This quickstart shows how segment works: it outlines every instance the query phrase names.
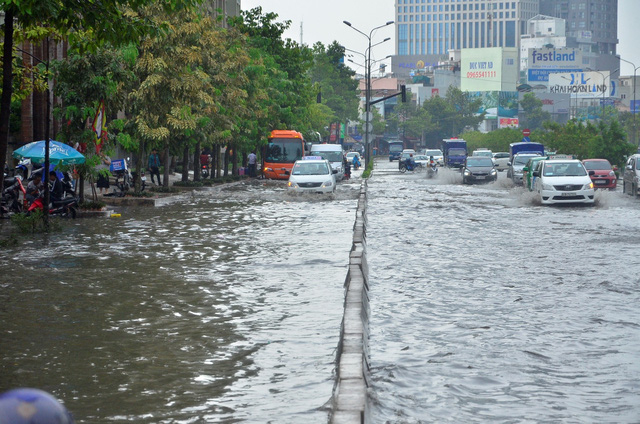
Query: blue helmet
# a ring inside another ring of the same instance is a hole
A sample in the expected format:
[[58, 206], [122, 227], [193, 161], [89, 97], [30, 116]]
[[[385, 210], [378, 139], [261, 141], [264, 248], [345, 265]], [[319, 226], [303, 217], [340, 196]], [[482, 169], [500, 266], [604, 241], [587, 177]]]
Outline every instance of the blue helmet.
[[0, 424], [75, 424], [71, 415], [62, 404], [57, 401], [53, 396], [42, 390], [27, 388], [16, 389], [0, 394]]

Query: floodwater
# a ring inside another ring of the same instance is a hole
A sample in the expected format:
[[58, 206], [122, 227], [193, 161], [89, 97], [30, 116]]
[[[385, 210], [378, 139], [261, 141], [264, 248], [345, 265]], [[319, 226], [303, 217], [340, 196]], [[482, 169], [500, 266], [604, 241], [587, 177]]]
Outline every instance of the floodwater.
[[532, 194], [514, 187], [502, 172], [496, 184], [463, 186], [459, 174], [443, 169], [437, 179], [426, 179], [424, 174], [398, 174], [396, 164], [381, 163], [368, 185], [367, 244], [370, 273], [370, 423], [640, 423], [640, 236], [640, 202], [620, 192], [596, 192], [596, 206], [541, 207]]
[[197, 193], [169, 206], [157, 208], [121, 208], [122, 218], [76, 220], [68, 222], [61, 233], [24, 239], [18, 247], [2, 251], [0, 263], [0, 392], [17, 387], [39, 387], [62, 399], [79, 423], [245, 423], [327, 423], [335, 377], [335, 361], [343, 309], [344, 288], [359, 182], [342, 183], [336, 195], [289, 196], [282, 183], [256, 181]]

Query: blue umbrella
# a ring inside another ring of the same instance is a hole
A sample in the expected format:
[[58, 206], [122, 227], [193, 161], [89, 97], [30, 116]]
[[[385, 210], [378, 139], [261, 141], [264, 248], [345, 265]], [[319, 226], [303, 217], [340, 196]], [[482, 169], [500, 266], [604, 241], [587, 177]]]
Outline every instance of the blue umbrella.
[[[53, 164], [80, 164], [85, 162], [85, 157], [71, 146], [50, 139], [49, 144], [49, 161]], [[45, 151], [45, 141], [43, 140], [29, 143], [13, 152], [13, 156], [17, 158], [30, 158], [33, 162], [44, 163]]]

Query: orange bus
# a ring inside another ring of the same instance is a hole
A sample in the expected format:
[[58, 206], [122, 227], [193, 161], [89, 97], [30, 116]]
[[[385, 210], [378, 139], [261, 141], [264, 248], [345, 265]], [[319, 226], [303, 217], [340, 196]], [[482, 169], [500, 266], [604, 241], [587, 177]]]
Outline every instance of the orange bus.
[[292, 168], [295, 161], [301, 159], [305, 153], [305, 142], [301, 133], [290, 130], [273, 130], [268, 138], [268, 144], [265, 150], [263, 163], [264, 177], [271, 179], [288, 179]]

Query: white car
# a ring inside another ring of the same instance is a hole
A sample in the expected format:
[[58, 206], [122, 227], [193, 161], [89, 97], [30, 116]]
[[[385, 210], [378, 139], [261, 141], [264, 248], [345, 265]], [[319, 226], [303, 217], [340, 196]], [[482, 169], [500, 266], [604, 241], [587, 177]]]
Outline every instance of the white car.
[[508, 166], [510, 156], [508, 152], [495, 152], [497, 153], [493, 153], [493, 158], [496, 170], [500, 171], [504, 171], [508, 169], [509, 165]]
[[362, 159], [360, 154], [357, 152], [348, 152], [346, 155], [346, 159], [351, 163], [353, 163], [353, 159], [354, 157], [358, 157], [359, 162], [362, 163]]
[[523, 183], [523, 169], [526, 165], [528, 161], [531, 157], [536, 157], [541, 155], [537, 154], [523, 153], [521, 154], [516, 154], [513, 158], [512, 162], [508, 162], [507, 178], [510, 178], [516, 186], [521, 186]]
[[425, 155], [414, 155], [414, 161], [422, 165], [425, 170], [429, 164], [429, 157]]
[[568, 160], [548, 159], [541, 161], [533, 175], [535, 178], [534, 191], [539, 194], [542, 204], [556, 204], [577, 203], [594, 204], [594, 187], [588, 172], [580, 160]]
[[334, 192], [336, 188], [336, 178], [337, 170], [333, 170], [330, 163], [326, 160], [319, 157], [306, 157], [295, 162], [292, 168], [288, 183], [288, 189], [292, 192], [307, 192], [330, 193]]
[[439, 166], [443, 166], [444, 164], [443, 152], [441, 150], [437, 149], [426, 149], [424, 155], [428, 157], [433, 156], [436, 161], [438, 165]]

